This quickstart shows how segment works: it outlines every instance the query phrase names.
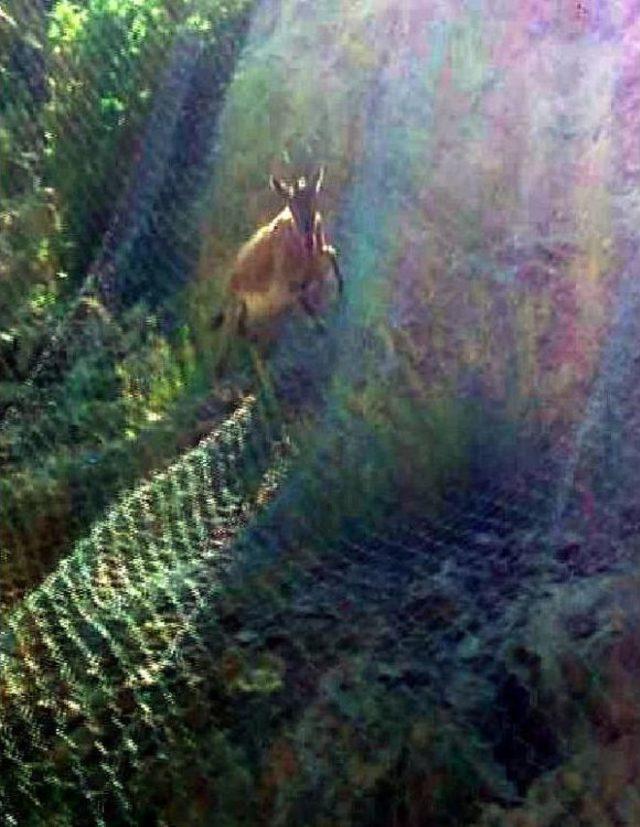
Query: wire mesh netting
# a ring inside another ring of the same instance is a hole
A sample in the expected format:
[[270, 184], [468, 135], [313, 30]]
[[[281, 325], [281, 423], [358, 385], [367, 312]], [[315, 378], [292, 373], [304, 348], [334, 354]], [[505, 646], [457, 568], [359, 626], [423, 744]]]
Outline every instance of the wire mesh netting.
[[[640, 9], [635, 2], [506, 4], [498, 2], [217, 0], [5, 0], [0, 15], [0, 821], [9, 825], [477, 825], [640, 825], [640, 672], [637, 469], [640, 332], [637, 244]], [[297, 307], [282, 315], [258, 342], [212, 323], [229, 305], [227, 285], [240, 244], [278, 212], [268, 176], [309, 176], [321, 163], [327, 168], [320, 209], [346, 281], [344, 294], [322, 297], [322, 328]]]

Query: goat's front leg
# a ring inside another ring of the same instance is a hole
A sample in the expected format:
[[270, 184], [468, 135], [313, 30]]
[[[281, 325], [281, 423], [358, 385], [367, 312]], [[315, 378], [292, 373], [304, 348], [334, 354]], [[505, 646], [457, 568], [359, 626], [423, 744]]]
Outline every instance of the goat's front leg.
[[326, 327], [324, 323], [318, 316], [317, 310], [309, 300], [308, 297], [302, 289], [299, 295], [300, 305], [307, 314], [314, 322], [317, 332], [325, 333]]
[[342, 295], [344, 288], [344, 280], [338, 263], [338, 259], [336, 251], [331, 245], [324, 245], [323, 249], [323, 253], [328, 256], [332, 264], [334, 275], [337, 281], [339, 294]]

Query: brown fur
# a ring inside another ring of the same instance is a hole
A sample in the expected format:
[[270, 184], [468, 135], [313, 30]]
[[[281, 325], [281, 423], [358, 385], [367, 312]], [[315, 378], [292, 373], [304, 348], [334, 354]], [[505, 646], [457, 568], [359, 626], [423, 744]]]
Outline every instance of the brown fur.
[[313, 213], [313, 238], [307, 242], [297, 226], [291, 209], [287, 205], [270, 223], [258, 229], [251, 239], [244, 244], [237, 255], [230, 280], [229, 289], [237, 304], [236, 318], [240, 332], [256, 324], [264, 324], [276, 319], [299, 304], [310, 315], [315, 315], [312, 303], [307, 300], [306, 290], [315, 284], [324, 283], [335, 276], [341, 289], [342, 284], [334, 248], [326, 243], [321, 216], [316, 209]]
[[317, 215], [313, 250], [309, 252], [296, 228], [289, 208], [284, 208], [272, 222], [259, 230], [241, 249], [236, 260], [229, 286], [233, 294], [247, 303], [249, 325], [254, 317], [276, 316], [295, 305], [299, 299], [299, 293], [314, 281], [321, 281], [332, 275], [332, 264], [323, 235], [321, 217]]

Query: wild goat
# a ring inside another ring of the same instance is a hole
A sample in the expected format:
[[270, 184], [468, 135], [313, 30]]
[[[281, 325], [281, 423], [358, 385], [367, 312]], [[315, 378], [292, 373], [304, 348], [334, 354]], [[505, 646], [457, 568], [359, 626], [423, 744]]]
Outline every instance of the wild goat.
[[270, 177], [270, 186], [285, 202], [284, 207], [270, 223], [258, 229], [240, 250], [235, 261], [229, 287], [232, 298], [233, 309], [218, 315], [213, 322], [216, 328], [227, 318], [241, 335], [245, 335], [251, 327], [278, 319], [297, 304], [312, 318], [318, 317], [310, 290], [325, 283], [328, 278], [335, 278], [340, 295], [343, 290], [343, 281], [335, 249], [326, 243], [321, 215], [317, 208], [317, 197], [322, 185], [324, 171], [322, 167], [308, 180], [301, 176], [291, 185], [273, 176]]

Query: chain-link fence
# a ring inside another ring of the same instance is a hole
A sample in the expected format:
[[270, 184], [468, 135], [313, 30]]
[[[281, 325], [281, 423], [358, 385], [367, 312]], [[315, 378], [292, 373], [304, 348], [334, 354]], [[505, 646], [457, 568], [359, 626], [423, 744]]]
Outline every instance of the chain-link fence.
[[[0, 8], [0, 822], [9, 825], [471, 825], [640, 825], [640, 708], [637, 556], [640, 521], [636, 492], [638, 355], [637, 222], [640, 14], [633, 3], [396, 2], [140, 0], [12, 0]], [[239, 245], [278, 210], [267, 186], [268, 173], [293, 176], [323, 163], [328, 171], [320, 208], [345, 276], [345, 296], [326, 306], [324, 333], [296, 310], [285, 316], [268, 348], [228, 336], [211, 322], [226, 302], [226, 285]]]

